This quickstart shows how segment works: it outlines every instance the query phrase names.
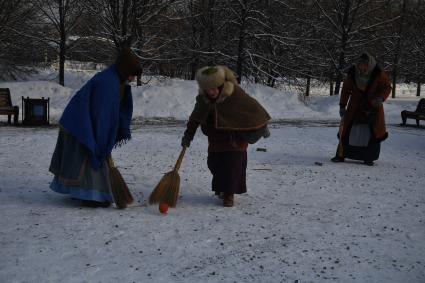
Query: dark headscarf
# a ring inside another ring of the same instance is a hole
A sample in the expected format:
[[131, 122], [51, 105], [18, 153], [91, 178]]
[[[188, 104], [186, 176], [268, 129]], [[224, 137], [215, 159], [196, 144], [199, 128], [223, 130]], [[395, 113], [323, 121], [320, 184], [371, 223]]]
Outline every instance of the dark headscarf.
[[119, 53], [115, 62], [116, 67], [118, 71], [120, 78], [121, 82], [126, 81], [128, 77], [132, 76], [136, 76], [140, 75], [142, 71], [140, 58], [129, 48], [123, 48]]

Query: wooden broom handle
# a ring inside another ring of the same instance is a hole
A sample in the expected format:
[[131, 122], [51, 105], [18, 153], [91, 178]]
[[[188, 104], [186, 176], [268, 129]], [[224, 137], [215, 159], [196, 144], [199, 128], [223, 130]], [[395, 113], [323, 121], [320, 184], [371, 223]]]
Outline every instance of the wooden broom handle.
[[113, 160], [111, 156], [111, 154], [108, 159], [108, 164], [110, 168], [115, 167], [114, 161]]
[[178, 171], [182, 162], [186, 149], [186, 147], [183, 147], [181, 151], [177, 161], [174, 168], [174, 171]]

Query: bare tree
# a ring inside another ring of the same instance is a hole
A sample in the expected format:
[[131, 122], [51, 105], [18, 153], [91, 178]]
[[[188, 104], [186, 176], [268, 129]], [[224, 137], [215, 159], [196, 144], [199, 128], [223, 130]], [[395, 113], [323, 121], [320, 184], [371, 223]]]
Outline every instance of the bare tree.
[[215, 47], [220, 43], [218, 37], [218, 30], [220, 23], [219, 19], [220, 11], [216, 6], [216, 0], [195, 0], [193, 1], [188, 1], [188, 9], [189, 13], [186, 20], [187, 28], [192, 31], [188, 34], [190, 38], [182, 37], [182, 44], [185, 40], [190, 43], [190, 46], [186, 46], [191, 50], [191, 79], [194, 79], [196, 70], [203, 65], [210, 65], [217, 61], [216, 59], [218, 54]]
[[166, 0], [162, 1], [148, 0], [87, 0], [85, 6], [89, 14], [93, 18], [93, 22], [96, 26], [92, 30], [100, 37], [110, 40], [117, 51], [123, 47], [139, 46], [154, 40], [153, 38], [144, 38], [143, 33], [149, 33], [147, 27], [154, 27], [154, 23], [162, 14], [166, 12], [169, 7], [176, 0]]
[[421, 84], [425, 82], [425, 48], [424, 50], [425, 42], [425, 1], [409, 1], [407, 7], [404, 32], [405, 33], [404, 38], [405, 43], [402, 48], [404, 49], [402, 65], [402, 75], [405, 77], [407, 81], [415, 82], [417, 85], [417, 90], [416, 95], [420, 97], [421, 91]]
[[314, 0], [314, 3], [319, 11], [315, 26], [322, 35], [321, 42], [321, 46], [324, 50], [332, 63], [330, 67], [336, 82], [334, 91], [334, 95], [338, 95], [345, 70], [348, 66], [350, 61], [361, 52], [373, 45], [373, 42], [382, 40], [385, 38], [376, 36], [377, 29], [384, 28], [397, 18], [386, 18], [378, 17], [382, 11], [389, 7], [392, 1], [388, 0]]
[[20, 66], [30, 63], [35, 56], [33, 53], [35, 46], [26, 38], [21, 36], [21, 34], [26, 32], [29, 28], [28, 22], [34, 15], [29, 5], [28, 1], [18, 0], [0, 0], [0, 78], [15, 78], [23, 70]]
[[259, 8], [260, 0], [240, 0], [238, 1], [224, 1], [223, 13], [225, 17], [225, 22], [222, 31], [223, 43], [222, 52], [228, 55], [228, 57], [232, 59], [231, 65], [235, 65], [235, 69], [239, 82], [246, 73], [249, 73], [244, 71], [248, 68], [248, 62], [249, 50], [252, 46], [252, 43], [255, 39], [255, 34], [265, 27], [266, 17], [264, 13]]
[[248, 59], [246, 65], [247, 68], [256, 81], [264, 83], [270, 86], [274, 86], [277, 80], [279, 80], [283, 77], [293, 76], [298, 72], [299, 68], [293, 64], [294, 52], [297, 46], [297, 42], [302, 35], [294, 30], [299, 27], [291, 13], [293, 11], [286, 1], [262, 1], [256, 5], [256, 9], [262, 13], [256, 17], [257, 27], [251, 35], [250, 46], [246, 51]]
[[396, 39], [394, 49], [392, 53], [393, 55], [392, 78], [393, 83], [392, 88], [392, 98], [396, 98], [396, 92], [397, 78], [399, 74], [399, 66], [403, 55], [402, 52], [402, 42], [404, 39], [404, 33], [406, 13], [406, 7], [407, 1], [403, 0], [401, 6], [399, 14], [399, 19], [394, 23], [395, 27], [395, 37]]
[[37, 21], [33, 23], [34, 29], [32, 35], [35, 40], [43, 42], [55, 51], [59, 60], [59, 84], [64, 85], [64, 69], [67, 52], [75, 42], [75, 41], [69, 39], [75, 28], [76, 28], [83, 13], [82, 0], [32, 0], [31, 2], [34, 8], [39, 14]]
[[[169, 28], [164, 23], [164, 19], [166, 19], [172, 4], [179, 2], [175, 0], [165, 0], [161, 1], [155, 0], [87, 0], [85, 5], [87, 13], [92, 17], [93, 21], [91, 26], [92, 35], [98, 38], [101, 38], [110, 44], [108, 50], [102, 50], [105, 54], [105, 58], [110, 61], [122, 47], [130, 47], [143, 59], [144, 67], [149, 69], [152, 63], [160, 60], [164, 60], [164, 56], [162, 52], [165, 48], [173, 39], [160, 37], [164, 33], [160, 30]], [[142, 83], [138, 77], [138, 84]]]
[[[48, 55], [51, 49], [59, 58], [59, 83], [64, 84], [64, 63], [67, 58], [78, 58], [105, 63], [111, 62], [118, 50], [125, 46], [130, 47], [142, 58], [144, 71], [148, 73], [194, 79], [195, 72], [200, 66], [208, 64], [225, 64], [235, 70], [240, 81], [242, 77], [272, 86], [280, 81], [295, 80], [309, 83], [311, 78], [331, 83], [331, 94], [338, 94], [344, 74], [349, 65], [362, 51], [367, 50], [377, 55], [385, 68], [393, 70], [393, 80], [403, 78], [422, 83], [424, 70], [423, 31], [423, 1], [407, 0], [398, 3], [394, 0], [240, 0], [233, 1], [215, 0], [0, 0], [0, 47], [0, 62], [25, 58], [42, 43]], [[11, 56], [11, 49], [22, 56]], [[32, 52], [39, 56], [39, 61], [44, 52]]]

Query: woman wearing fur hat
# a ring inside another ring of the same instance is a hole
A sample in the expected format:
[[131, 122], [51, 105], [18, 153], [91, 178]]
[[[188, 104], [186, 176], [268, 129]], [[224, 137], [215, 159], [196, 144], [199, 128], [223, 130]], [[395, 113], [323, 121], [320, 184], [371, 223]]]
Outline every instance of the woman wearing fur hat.
[[253, 98], [246, 94], [239, 86], [232, 71], [224, 66], [208, 66], [197, 70], [196, 79], [199, 86], [199, 91], [194, 109], [190, 116], [182, 141], [182, 147], [188, 147], [194, 136], [199, 125], [202, 131], [208, 138], [208, 167], [213, 175], [212, 182], [212, 189], [219, 197], [223, 198], [223, 205], [228, 208], [234, 205], [234, 194], [241, 194], [246, 192], [246, 181], [247, 151], [248, 143], [254, 143], [262, 136], [267, 138], [270, 134], [267, 127], [270, 117], [266, 110]]
[[133, 108], [131, 88], [128, 82], [141, 73], [140, 59], [129, 49], [123, 49], [119, 54], [115, 63], [106, 69], [98, 73], [92, 78], [74, 95], [65, 109], [59, 122], [60, 128], [56, 146], [52, 158], [49, 170], [54, 174], [54, 178], [50, 186], [52, 190], [59, 193], [70, 194], [72, 198], [81, 200], [83, 205], [98, 207], [108, 207], [113, 200], [111, 193], [111, 183], [109, 177], [109, 168], [111, 161], [111, 152], [114, 147], [120, 145], [131, 138], [130, 127]]
[[340, 101], [340, 115], [342, 120], [339, 135], [340, 142], [338, 146], [336, 157], [330, 159], [334, 162], [342, 162], [347, 158], [364, 161], [365, 164], [372, 166], [379, 157], [380, 149], [380, 143], [388, 137], [385, 125], [383, 102], [387, 99], [391, 91], [391, 84], [387, 75], [377, 64], [374, 58], [369, 53], [363, 53], [359, 58], [357, 63], [350, 69], [346, 78], [344, 81]]

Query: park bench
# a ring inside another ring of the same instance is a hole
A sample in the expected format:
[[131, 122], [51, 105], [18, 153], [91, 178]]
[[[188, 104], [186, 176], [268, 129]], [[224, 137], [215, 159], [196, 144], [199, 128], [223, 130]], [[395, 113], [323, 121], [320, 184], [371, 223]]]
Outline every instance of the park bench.
[[16, 125], [18, 124], [19, 108], [18, 106], [13, 106], [12, 104], [10, 92], [9, 88], [0, 88], [0, 115], [8, 115], [8, 124], [11, 124], [11, 117], [13, 114], [14, 118], [14, 124]]
[[406, 125], [406, 122], [407, 118], [413, 119], [417, 120], [416, 121], [417, 126], [419, 126], [419, 121], [421, 120], [425, 120], [425, 98], [421, 98], [423, 99], [420, 99], [416, 109], [415, 111], [411, 111], [403, 110], [401, 113], [402, 123], [403, 121], [402, 125]]

